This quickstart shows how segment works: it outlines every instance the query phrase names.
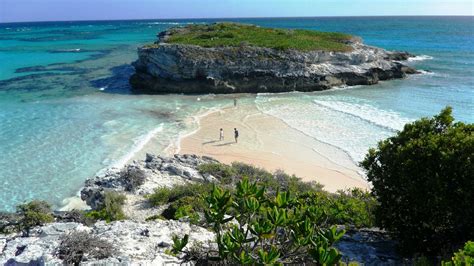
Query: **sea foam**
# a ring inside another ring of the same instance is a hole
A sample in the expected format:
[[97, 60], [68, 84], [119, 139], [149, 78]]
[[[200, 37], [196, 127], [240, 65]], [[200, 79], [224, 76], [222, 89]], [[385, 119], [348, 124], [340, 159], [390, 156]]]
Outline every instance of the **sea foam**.
[[162, 131], [164, 127], [165, 126], [162, 122], [159, 126], [150, 131], [146, 134], [139, 137], [135, 139], [134, 144], [130, 151], [113, 163], [111, 167], [114, 168], [121, 168], [125, 166], [125, 164], [133, 158], [135, 154], [142, 150], [148, 142], [160, 132]]
[[410, 61], [420, 61], [429, 60], [433, 59], [433, 57], [428, 55], [419, 55], [417, 56], [408, 58], [407, 60]]

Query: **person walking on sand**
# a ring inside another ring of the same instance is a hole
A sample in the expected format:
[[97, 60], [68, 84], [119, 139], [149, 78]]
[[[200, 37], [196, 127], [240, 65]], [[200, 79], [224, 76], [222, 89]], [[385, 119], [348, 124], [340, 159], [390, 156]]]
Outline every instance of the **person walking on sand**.
[[224, 140], [224, 132], [222, 128], [220, 128], [220, 132], [219, 139], [220, 141]]
[[237, 129], [235, 127], [234, 129], [234, 133], [235, 143], [239, 142], [238, 141], [239, 133]]

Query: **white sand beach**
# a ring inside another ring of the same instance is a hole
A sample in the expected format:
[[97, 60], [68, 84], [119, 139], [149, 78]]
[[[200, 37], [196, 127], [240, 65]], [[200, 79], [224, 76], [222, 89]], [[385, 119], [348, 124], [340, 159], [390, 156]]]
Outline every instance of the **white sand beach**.
[[[290, 127], [280, 120], [259, 111], [254, 105], [243, 105], [223, 109], [199, 118], [199, 129], [189, 135], [182, 138], [175, 151], [184, 154], [194, 154], [211, 156], [225, 163], [230, 163], [236, 161], [247, 163], [273, 171], [280, 169], [290, 174], [294, 174], [308, 181], [316, 181], [324, 185], [326, 190], [333, 192], [340, 189], [346, 189], [354, 187], [368, 189], [369, 185], [359, 173], [360, 169], [354, 164], [346, 153], [306, 135], [301, 132]], [[240, 136], [236, 144], [234, 140], [234, 128], [238, 129]], [[219, 140], [219, 128], [224, 128], [224, 141]]]

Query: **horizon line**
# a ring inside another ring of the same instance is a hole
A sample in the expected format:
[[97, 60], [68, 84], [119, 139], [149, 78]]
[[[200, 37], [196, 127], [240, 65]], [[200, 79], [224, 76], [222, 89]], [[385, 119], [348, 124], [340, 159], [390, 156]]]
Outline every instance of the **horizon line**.
[[366, 15], [338, 16], [334, 16], [328, 15], [330, 16], [281, 16], [259, 17], [199, 17], [177, 18], [148, 18], [126, 19], [104, 19], [66, 20], [52, 20], [30, 21], [20, 21], [0, 22], [0, 24], [23, 23], [43, 23], [66, 22], [89, 22], [112, 21], [135, 21], [158, 20], [205, 20], [228, 19], [280, 19], [303, 18], [337, 18], [372, 17], [474, 17], [474, 15]]

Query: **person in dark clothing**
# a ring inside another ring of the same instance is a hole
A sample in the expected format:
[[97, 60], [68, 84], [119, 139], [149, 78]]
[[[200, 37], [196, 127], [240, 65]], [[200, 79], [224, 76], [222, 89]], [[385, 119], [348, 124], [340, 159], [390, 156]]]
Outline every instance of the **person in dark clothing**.
[[237, 129], [235, 127], [234, 129], [234, 136], [236, 144], [238, 141], [239, 133]]

